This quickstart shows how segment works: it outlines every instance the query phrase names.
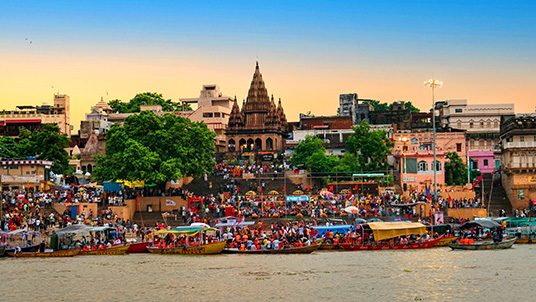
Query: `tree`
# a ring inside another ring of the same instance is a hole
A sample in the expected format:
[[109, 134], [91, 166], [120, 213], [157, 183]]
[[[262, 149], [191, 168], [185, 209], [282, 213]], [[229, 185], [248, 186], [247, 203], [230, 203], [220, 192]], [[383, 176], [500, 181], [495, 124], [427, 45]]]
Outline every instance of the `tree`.
[[0, 158], [17, 158], [21, 157], [20, 154], [19, 146], [13, 137], [0, 137]]
[[336, 167], [338, 163], [338, 158], [335, 156], [331, 156], [326, 154], [325, 150], [316, 150], [312, 155], [307, 158], [305, 165], [307, 169], [313, 173], [329, 173], [333, 171], [334, 167]]
[[122, 127], [118, 125], [112, 126], [107, 134], [106, 149], [106, 155], [96, 157], [97, 164], [94, 170], [94, 176], [101, 181], [123, 179], [131, 181], [141, 180], [162, 185], [167, 181], [176, 180], [184, 176], [199, 176], [211, 171], [214, 165], [214, 133], [210, 131], [204, 123], [196, 123], [184, 118], [168, 114], [159, 116], [149, 111], [145, 111], [128, 117]]
[[385, 131], [381, 130], [371, 131], [370, 127], [366, 121], [362, 121], [354, 127], [354, 133], [351, 134], [347, 140], [346, 145], [346, 151], [356, 156], [358, 166], [360, 170], [369, 172], [378, 171], [384, 171], [387, 167], [387, 157], [391, 152], [393, 144], [389, 139]]
[[321, 139], [317, 137], [312, 135], [307, 135], [304, 140], [298, 143], [294, 151], [292, 156], [291, 161], [294, 165], [299, 166], [301, 165], [306, 166], [307, 161], [311, 156], [317, 152], [325, 153], [324, 143]]
[[380, 101], [376, 100], [363, 100], [363, 102], [370, 104], [373, 108], [374, 111], [379, 112], [384, 112], [390, 110], [390, 108], [389, 104], [385, 103], [381, 103]]
[[[398, 102], [402, 104], [405, 108], [410, 110], [412, 112], [420, 112], [420, 109], [414, 106], [411, 101], [408, 101], [400, 100], [396, 102]], [[393, 105], [393, 104], [390, 104], [390, 108], [392, 111]]]
[[160, 105], [163, 111], [168, 112], [186, 110], [191, 110], [191, 107], [180, 104], [176, 102], [173, 102], [169, 99], [164, 99], [162, 94], [151, 92], [146, 92], [138, 94], [127, 103], [121, 101], [116, 99], [108, 102], [108, 105], [111, 107], [113, 112], [126, 113], [131, 113], [140, 112], [140, 106], [145, 105]]
[[450, 152], [446, 154], [447, 161], [444, 166], [445, 174], [445, 182], [449, 185], [466, 185], [467, 170], [467, 166], [463, 162], [460, 156], [455, 152]]

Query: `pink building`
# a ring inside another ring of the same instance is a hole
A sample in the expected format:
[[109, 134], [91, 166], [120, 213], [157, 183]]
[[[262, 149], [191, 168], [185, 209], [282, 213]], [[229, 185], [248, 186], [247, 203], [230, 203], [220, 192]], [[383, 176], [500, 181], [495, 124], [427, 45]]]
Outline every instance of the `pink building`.
[[[433, 167], [433, 155], [432, 140], [433, 136], [432, 132], [400, 132], [394, 134], [394, 146], [393, 153], [395, 157], [395, 174], [403, 190], [411, 190], [415, 189], [422, 191], [428, 186], [433, 185], [434, 174]], [[466, 163], [467, 154], [465, 140], [465, 134], [462, 130], [458, 132], [438, 132], [436, 137], [437, 163], [437, 183], [439, 187], [445, 184], [444, 165], [447, 153], [452, 152], [456, 152], [462, 159]]]

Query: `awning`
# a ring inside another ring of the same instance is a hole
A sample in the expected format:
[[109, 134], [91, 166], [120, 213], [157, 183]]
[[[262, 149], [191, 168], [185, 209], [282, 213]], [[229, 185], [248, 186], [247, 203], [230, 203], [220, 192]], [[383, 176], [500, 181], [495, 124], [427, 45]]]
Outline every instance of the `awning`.
[[463, 229], [467, 229], [476, 227], [489, 228], [489, 229], [496, 228], [501, 226], [500, 224], [492, 220], [486, 219], [482, 219], [480, 220], [470, 221], [463, 224], [460, 228]]
[[374, 238], [377, 241], [389, 239], [399, 237], [401, 236], [426, 234], [427, 232], [426, 226], [420, 223], [406, 222], [371, 222], [367, 224], [373, 232]]

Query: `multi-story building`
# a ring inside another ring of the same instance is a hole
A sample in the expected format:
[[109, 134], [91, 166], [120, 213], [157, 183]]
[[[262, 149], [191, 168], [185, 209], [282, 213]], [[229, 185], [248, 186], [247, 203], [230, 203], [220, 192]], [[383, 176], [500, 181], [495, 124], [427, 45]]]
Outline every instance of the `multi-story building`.
[[349, 93], [347, 94], [340, 94], [339, 98], [339, 102], [338, 115], [341, 116], [345, 116], [352, 117], [352, 120], [355, 124], [356, 120], [356, 116], [358, 104], [358, 94], [356, 93]]
[[502, 116], [509, 116], [514, 114], [514, 104], [468, 104], [466, 99], [455, 99], [451, 100], [440, 101], [436, 103], [439, 113], [439, 122], [442, 127], [448, 127], [465, 130], [468, 148], [468, 154], [471, 160], [471, 165], [473, 169], [479, 169], [481, 173], [491, 173], [500, 167], [500, 157], [495, 148], [499, 142], [500, 125]]
[[286, 146], [291, 150], [301, 141], [305, 139], [308, 136], [315, 136], [323, 140], [327, 153], [333, 155], [341, 155], [344, 151], [346, 139], [354, 132], [352, 128], [353, 124], [352, 120], [350, 116], [310, 116], [301, 114], [299, 123], [296, 129], [292, 131], [292, 140], [286, 140]]
[[229, 153], [230, 152], [255, 151], [272, 152], [284, 150], [284, 140], [287, 126], [287, 122], [280, 99], [276, 106], [273, 96], [269, 96], [257, 62], [248, 93], [247, 99], [243, 103], [240, 109], [235, 98], [226, 132]]
[[60, 132], [64, 134], [70, 135], [72, 128], [70, 120], [70, 99], [68, 95], [56, 94], [54, 97], [53, 105], [27, 106], [17, 106], [17, 110], [4, 110], [0, 111], [0, 135], [7, 136], [18, 136], [20, 127], [24, 127], [31, 130], [38, 129], [43, 124], [56, 124], [60, 128]]
[[37, 190], [42, 183], [44, 186], [44, 181], [48, 179], [47, 174], [49, 169], [53, 166], [54, 162], [53, 161], [30, 159], [22, 159], [18, 160], [0, 160], [0, 189], [4, 191], [14, 189], [30, 189]]
[[227, 142], [225, 132], [226, 132], [232, 108], [234, 102], [232, 98], [223, 95], [217, 85], [212, 84], [210, 85], [203, 85], [203, 87], [198, 98], [181, 98], [180, 101], [185, 104], [193, 104], [198, 106], [194, 111], [186, 111], [178, 112], [179, 115], [186, 117], [193, 121], [205, 123], [209, 129], [216, 133], [216, 152], [225, 152], [227, 149]]
[[500, 148], [502, 152], [501, 159], [501, 176], [502, 184], [514, 209], [525, 208], [529, 207], [529, 202], [536, 201], [536, 114], [526, 114], [507, 117], [503, 117], [501, 124], [500, 137]]
[[[395, 174], [401, 187], [405, 190], [410, 190], [415, 189], [421, 191], [425, 188], [433, 185], [434, 172], [433, 149], [433, 133], [430, 131], [400, 131], [394, 134], [393, 140], [394, 144], [393, 153], [395, 157]], [[437, 183], [439, 187], [445, 184], [444, 165], [446, 161], [446, 155], [450, 152], [456, 152], [466, 163], [466, 155], [465, 132], [461, 130], [447, 129], [439, 129], [436, 136], [436, 152], [437, 166], [436, 171], [437, 179]]]

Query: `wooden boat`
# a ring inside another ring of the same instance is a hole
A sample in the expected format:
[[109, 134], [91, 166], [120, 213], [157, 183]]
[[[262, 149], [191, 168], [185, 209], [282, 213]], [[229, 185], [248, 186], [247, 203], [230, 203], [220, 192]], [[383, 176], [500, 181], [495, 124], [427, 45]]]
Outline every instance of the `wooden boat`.
[[318, 250], [327, 250], [331, 251], [338, 250], [342, 250], [342, 248], [339, 244], [335, 244], [323, 243], [321, 244], [319, 244], [319, 246]]
[[449, 244], [449, 247], [453, 249], [470, 250], [489, 250], [504, 249], [508, 249], [512, 247], [516, 240], [514, 237], [510, 239], [506, 239], [500, 242], [496, 242], [489, 240], [480, 241], [476, 241], [472, 244], [463, 244], [456, 241]]
[[343, 243], [339, 245], [345, 250], [350, 251], [376, 250], [398, 250], [417, 249], [421, 249], [432, 248], [439, 242], [440, 238], [435, 239], [429, 240], [404, 244], [392, 244], [385, 242], [375, 242], [364, 244], [359, 244]]
[[285, 247], [281, 249], [253, 250], [241, 250], [234, 248], [224, 249], [223, 253], [242, 254], [307, 254], [311, 253], [315, 251], [320, 247], [316, 244], [312, 244], [308, 246], [298, 247]]
[[180, 246], [172, 248], [168, 248], [148, 247], [147, 248], [150, 253], [159, 254], [170, 254], [193, 255], [201, 255], [218, 254], [222, 252], [225, 247], [226, 242], [222, 241], [223, 242], [219, 242], [202, 245], [190, 246]]
[[458, 237], [454, 235], [445, 235], [438, 238], [440, 239], [435, 245], [435, 247], [444, 247], [448, 246], [451, 242], [455, 241]]
[[61, 250], [49, 252], [21, 252], [17, 253], [13, 252], [9, 252], [8, 255], [11, 257], [17, 257], [15, 258], [22, 257], [72, 257], [77, 255], [80, 253], [80, 249], [72, 249], [68, 250]]
[[[36, 244], [34, 245], [33, 245], [21, 247], [19, 252], [35, 252], [39, 251], [40, 244]], [[5, 249], [5, 253], [7, 254], [11, 252], [15, 252], [16, 248], [14, 247], [6, 247]]]
[[535, 244], [536, 242], [536, 238], [533, 236], [526, 235], [522, 235], [520, 238], [516, 238], [515, 244]]
[[129, 245], [120, 245], [116, 246], [113, 246], [109, 248], [105, 249], [97, 250], [84, 251], [84, 250], [80, 251], [80, 255], [125, 255], [129, 249]]
[[148, 242], [141, 242], [139, 243], [132, 243], [130, 244], [128, 249], [128, 253], [148, 253], [147, 246], [148, 248]]

